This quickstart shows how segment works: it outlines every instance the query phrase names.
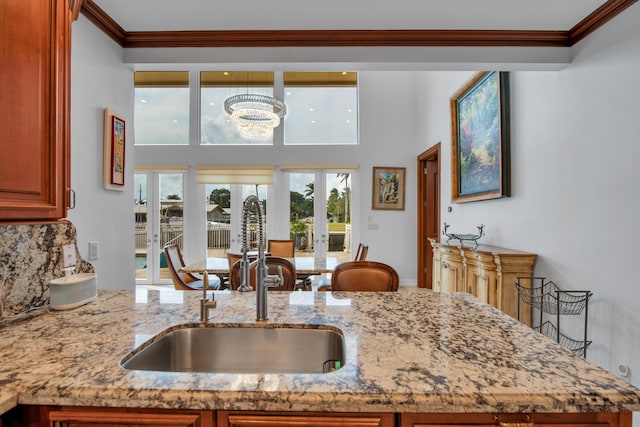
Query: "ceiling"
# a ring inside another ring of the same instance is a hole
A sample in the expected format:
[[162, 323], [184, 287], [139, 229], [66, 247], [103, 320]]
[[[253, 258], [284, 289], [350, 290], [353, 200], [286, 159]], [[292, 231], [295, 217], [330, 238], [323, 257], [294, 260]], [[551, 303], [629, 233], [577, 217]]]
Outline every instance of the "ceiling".
[[232, 1], [192, 0], [83, 0], [81, 12], [123, 47], [173, 47], [353, 46], [570, 46], [633, 4], [636, 0], [336, 0], [311, 1], [299, 0], [254, 0]]

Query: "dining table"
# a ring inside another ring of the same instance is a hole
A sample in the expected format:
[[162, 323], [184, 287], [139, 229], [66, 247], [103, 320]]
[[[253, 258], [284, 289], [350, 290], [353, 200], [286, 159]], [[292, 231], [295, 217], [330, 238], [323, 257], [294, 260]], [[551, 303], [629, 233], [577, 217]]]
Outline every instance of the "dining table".
[[[317, 258], [313, 257], [295, 257], [293, 258], [286, 258], [294, 263], [298, 278], [304, 280], [310, 278], [308, 277], [327, 273], [331, 273], [339, 263], [336, 257]], [[223, 284], [225, 277], [228, 277], [230, 268], [228, 258], [224, 257], [207, 257], [206, 259], [194, 262], [183, 267], [182, 270], [186, 272], [200, 274], [204, 273], [211, 274], [218, 276]]]

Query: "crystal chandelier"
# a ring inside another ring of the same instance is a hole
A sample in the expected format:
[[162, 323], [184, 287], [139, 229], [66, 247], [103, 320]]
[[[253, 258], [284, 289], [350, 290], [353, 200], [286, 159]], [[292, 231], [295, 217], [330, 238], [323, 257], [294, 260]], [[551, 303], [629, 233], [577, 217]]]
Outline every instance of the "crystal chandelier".
[[224, 103], [224, 111], [231, 116], [232, 120], [238, 127], [241, 134], [253, 138], [261, 138], [273, 136], [273, 129], [279, 125], [281, 120], [286, 114], [286, 104], [273, 97], [264, 95], [247, 93], [235, 95], [226, 99]]

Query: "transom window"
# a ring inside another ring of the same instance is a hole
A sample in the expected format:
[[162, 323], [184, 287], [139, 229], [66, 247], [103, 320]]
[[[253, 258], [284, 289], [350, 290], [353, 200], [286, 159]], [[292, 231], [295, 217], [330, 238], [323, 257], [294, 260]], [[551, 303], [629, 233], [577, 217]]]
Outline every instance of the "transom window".
[[189, 145], [189, 73], [185, 71], [175, 72], [136, 72], [134, 77], [135, 93], [134, 119], [135, 145]]
[[205, 145], [240, 145], [244, 144], [259, 145], [273, 144], [273, 137], [263, 138], [251, 138], [241, 135], [237, 127], [231, 120], [229, 116], [224, 110], [224, 100], [231, 96], [246, 93], [252, 93], [269, 96], [273, 96], [274, 72], [206, 72], [202, 71], [200, 75], [200, 94], [201, 98], [200, 117], [200, 144]]
[[357, 72], [284, 72], [284, 99], [288, 112], [285, 122], [284, 135], [284, 145], [349, 145], [358, 143], [358, 113]]
[[[358, 145], [358, 92], [357, 73], [351, 72], [202, 71], [197, 74], [187, 71], [136, 71], [135, 76], [135, 145], [180, 145], [199, 144], [207, 146], [250, 145]], [[287, 104], [287, 112], [273, 136], [262, 138], [253, 138], [242, 135], [224, 109], [224, 101], [231, 96], [245, 93], [272, 96]], [[190, 100], [190, 94], [200, 99]]]

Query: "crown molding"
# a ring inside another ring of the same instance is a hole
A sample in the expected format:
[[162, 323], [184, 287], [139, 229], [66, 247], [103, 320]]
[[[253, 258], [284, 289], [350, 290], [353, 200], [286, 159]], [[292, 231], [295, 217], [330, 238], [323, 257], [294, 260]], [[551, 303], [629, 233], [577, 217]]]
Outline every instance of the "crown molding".
[[123, 48], [190, 47], [300, 47], [397, 46], [427, 47], [478, 46], [489, 47], [512, 46], [535, 47], [569, 47], [581, 40], [633, 4], [638, 0], [609, 0], [568, 31], [504, 30], [248, 30], [226, 31], [126, 31], [91, 0], [73, 0], [81, 3], [81, 12], [93, 23]]
[[72, 16], [72, 21], [73, 21], [77, 20], [80, 12], [83, 0], [69, 0], [69, 8], [71, 12]]
[[272, 30], [268, 31], [254, 30], [244, 30], [240, 31], [181, 31], [159, 32], [127, 32], [123, 45], [128, 48], [173, 47], [333, 47], [356, 46], [542, 46], [563, 47], [568, 46], [569, 37], [567, 32], [559, 31], [502, 31], [480, 30]]
[[569, 32], [569, 36], [570, 46], [580, 41], [600, 27], [636, 2], [638, 0], [609, 0], [572, 28]]
[[122, 47], [125, 47], [125, 43], [126, 31], [116, 22], [91, 0], [83, 0], [82, 2], [81, 13], [88, 19], [98, 28]]

